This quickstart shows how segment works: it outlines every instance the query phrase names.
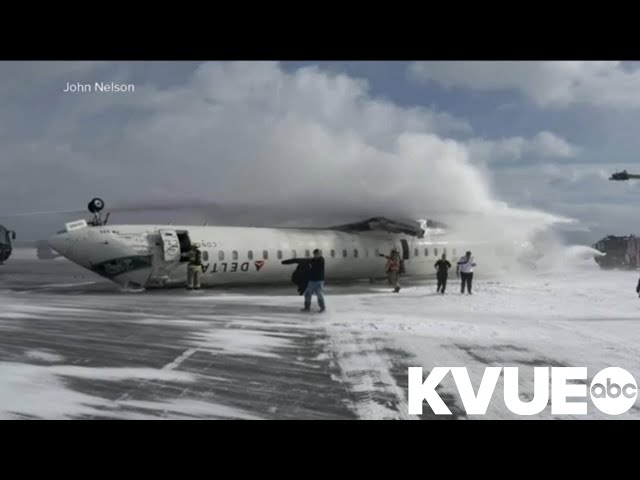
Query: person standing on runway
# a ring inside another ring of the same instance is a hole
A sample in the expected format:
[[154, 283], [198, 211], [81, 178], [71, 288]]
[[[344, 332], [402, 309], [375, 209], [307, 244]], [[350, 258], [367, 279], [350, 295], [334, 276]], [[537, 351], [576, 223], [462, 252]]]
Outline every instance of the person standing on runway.
[[443, 294], [445, 293], [447, 280], [448, 276], [448, 271], [452, 266], [450, 262], [446, 258], [446, 253], [443, 253], [441, 258], [435, 263], [435, 267], [437, 270], [437, 292]]

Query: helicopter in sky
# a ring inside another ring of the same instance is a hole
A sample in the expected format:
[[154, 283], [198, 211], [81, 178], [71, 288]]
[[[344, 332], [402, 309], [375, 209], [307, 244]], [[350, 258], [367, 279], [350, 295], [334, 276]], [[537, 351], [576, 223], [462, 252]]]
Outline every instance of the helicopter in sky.
[[618, 181], [624, 181], [632, 179], [640, 179], [640, 175], [636, 174], [630, 174], [625, 170], [622, 171], [613, 173], [609, 179], [609, 180]]

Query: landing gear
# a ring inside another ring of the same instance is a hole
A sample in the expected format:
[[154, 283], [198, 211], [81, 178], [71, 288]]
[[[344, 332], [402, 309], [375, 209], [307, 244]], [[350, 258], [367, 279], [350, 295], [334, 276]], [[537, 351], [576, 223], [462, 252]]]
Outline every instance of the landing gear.
[[88, 205], [88, 209], [91, 213], [95, 213], [94, 214], [99, 212], [103, 209], [105, 205], [103, 200], [99, 198], [96, 197], [91, 200]]
[[99, 226], [106, 225], [109, 217], [109, 212], [106, 216], [104, 220], [103, 220], [100, 212], [104, 209], [105, 205], [104, 201], [100, 198], [96, 197], [91, 200], [88, 205], [88, 210], [94, 215], [94, 219], [89, 223], [94, 226]]

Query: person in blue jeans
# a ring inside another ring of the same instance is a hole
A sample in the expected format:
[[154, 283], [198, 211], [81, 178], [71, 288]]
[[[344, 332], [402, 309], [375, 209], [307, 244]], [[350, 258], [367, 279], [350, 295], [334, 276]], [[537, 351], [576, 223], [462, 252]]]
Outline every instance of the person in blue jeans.
[[319, 249], [315, 249], [313, 252], [313, 257], [308, 260], [310, 269], [308, 275], [308, 284], [304, 294], [305, 299], [303, 311], [310, 311], [311, 300], [314, 293], [317, 297], [320, 312], [325, 312], [325, 303], [323, 291], [325, 276], [325, 264], [324, 259]]
[[304, 307], [301, 311], [310, 311], [311, 301], [314, 294], [317, 296], [320, 312], [325, 312], [325, 301], [323, 292], [325, 271], [325, 263], [320, 249], [314, 249], [312, 258], [295, 258], [282, 261], [281, 264], [300, 264], [294, 275], [296, 276], [295, 282], [300, 290], [301, 285], [307, 284], [304, 290]]

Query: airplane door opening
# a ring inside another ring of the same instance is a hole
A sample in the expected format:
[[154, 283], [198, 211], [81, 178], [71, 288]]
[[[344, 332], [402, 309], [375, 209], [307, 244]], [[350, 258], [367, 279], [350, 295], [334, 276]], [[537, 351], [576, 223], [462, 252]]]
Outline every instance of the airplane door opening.
[[404, 260], [408, 260], [409, 258], [409, 247], [408, 243], [406, 239], [401, 239], [400, 242], [401, 242], [402, 250], [402, 259]]
[[188, 255], [183, 254], [190, 252], [191, 246], [191, 241], [187, 231], [176, 231], [180, 246], [181, 257], [179, 261], [184, 262], [190, 261]]

